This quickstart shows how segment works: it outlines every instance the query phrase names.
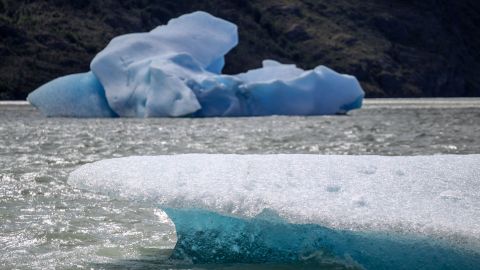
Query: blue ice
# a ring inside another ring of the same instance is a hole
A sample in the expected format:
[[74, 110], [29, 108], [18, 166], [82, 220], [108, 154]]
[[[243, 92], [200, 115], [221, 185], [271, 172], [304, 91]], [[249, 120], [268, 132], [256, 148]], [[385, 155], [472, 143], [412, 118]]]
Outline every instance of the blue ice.
[[[282, 64], [272, 60], [264, 60], [263, 67], [235, 75], [221, 74], [225, 61], [224, 56], [238, 44], [237, 25], [201, 11], [170, 20], [167, 25], [160, 26], [149, 32], [124, 35], [114, 38], [92, 61], [90, 67], [94, 75], [92, 82], [101, 86], [109, 107], [115, 114], [122, 117], [241, 116], [285, 115], [318, 115], [343, 113], [361, 107], [364, 93], [355, 77], [338, 73], [324, 66], [320, 66], [312, 70], [303, 70], [291, 64]], [[67, 99], [71, 94], [68, 89], [78, 88], [74, 79], [79, 77], [70, 77], [70, 82], [76, 86], [66, 86], [64, 82], [54, 81], [41, 87], [29, 96], [28, 100], [49, 116], [94, 116], [103, 117], [110, 116], [93, 110], [87, 115], [82, 110], [77, 113], [73, 110], [67, 115], [62, 111], [55, 112], [54, 108], [67, 108], [73, 103]], [[50, 97], [51, 91], [47, 88], [53, 88], [57, 97], [65, 97], [57, 100]], [[91, 103], [92, 108], [97, 108], [99, 104]], [[82, 108], [90, 104], [82, 102]], [[88, 90], [81, 89], [78, 94]]]
[[113, 117], [117, 115], [109, 108], [103, 87], [92, 72], [74, 74], [58, 78], [42, 86], [29, 95], [27, 99], [30, 103], [39, 109], [45, 116], [80, 117]]

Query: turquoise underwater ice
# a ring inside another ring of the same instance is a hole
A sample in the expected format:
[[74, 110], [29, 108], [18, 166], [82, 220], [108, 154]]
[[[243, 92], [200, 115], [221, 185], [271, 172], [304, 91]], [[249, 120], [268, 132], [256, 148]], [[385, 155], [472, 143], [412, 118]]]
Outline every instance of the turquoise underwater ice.
[[[181, 117], [290, 115], [318, 115], [343, 113], [361, 107], [364, 93], [356, 77], [337, 73], [323, 65], [311, 70], [304, 70], [292, 65], [285, 65], [272, 60], [265, 60], [261, 68], [234, 75], [221, 74], [225, 61], [224, 56], [238, 44], [237, 25], [200, 11], [170, 20], [167, 25], [160, 26], [149, 32], [129, 34], [116, 37], [90, 62], [91, 73], [71, 75], [50, 82], [42, 86], [29, 95], [28, 100], [48, 116], [97, 117]], [[81, 102], [80, 106], [75, 105], [77, 99]], [[90, 84], [83, 82], [87, 76]], [[88, 102], [94, 95], [96, 100]]]
[[428, 237], [416, 235], [404, 235], [393, 232], [362, 232], [336, 229], [316, 224], [293, 224], [267, 215], [249, 219], [234, 217], [200, 209], [176, 209], [166, 208], [165, 211], [175, 225], [178, 239], [172, 257], [173, 259], [190, 260], [194, 263], [258, 263], [281, 262], [285, 263], [312, 260], [316, 260], [320, 263], [335, 263], [356, 269], [426, 269], [436, 270], [441, 269], [475, 269], [480, 263], [480, 252], [467, 250], [450, 246], [448, 242], [436, 241]]

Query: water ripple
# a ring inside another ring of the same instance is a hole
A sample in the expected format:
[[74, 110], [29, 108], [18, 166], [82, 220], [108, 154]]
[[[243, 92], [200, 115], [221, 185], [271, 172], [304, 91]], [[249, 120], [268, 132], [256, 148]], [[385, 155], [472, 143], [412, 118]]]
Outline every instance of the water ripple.
[[[44, 118], [29, 106], [0, 104], [0, 268], [37, 269], [74, 268], [123, 268], [116, 264], [121, 259], [125, 268], [167, 267], [184, 269], [191, 267], [158, 259], [168, 257], [168, 250], [173, 248], [176, 236], [172, 225], [162, 212], [152, 206], [136, 202], [115, 201], [105, 196], [73, 189], [65, 183], [69, 172], [83, 164], [107, 158], [135, 155], [149, 155], [191, 153], [263, 153], [368, 154], [391, 155], [460, 154], [480, 153], [480, 102], [466, 101], [458, 105], [444, 101], [438, 102], [391, 103], [372, 100], [364, 109], [352, 113], [348, 116], [228, 118], [192, 119], [84, 119]], [[332, 185], [330, 192], [339, 192], [338, 187]], [[286, 269], [302, 268], [297, 266], [280, 266]], [[277, 267], [265, 265], [255, 269], [264, 269]], [[358, 207], [365, 203], [358, 197]], [[339, 269], [334, 265], [325, 269]], [[365, 173], [373, 170], [367, 167]]]

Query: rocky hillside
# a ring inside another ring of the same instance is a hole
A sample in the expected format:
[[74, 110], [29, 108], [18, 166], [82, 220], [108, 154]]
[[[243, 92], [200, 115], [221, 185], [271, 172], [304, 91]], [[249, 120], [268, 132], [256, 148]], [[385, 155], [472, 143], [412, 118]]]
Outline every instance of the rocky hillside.
[[44, 83], [59, 76], [88, 70], [90, 60], [116, 35], [132, 32], [147, 31], [179, 15], [196, 10], [203, 10], [236, 23], [240, 32], [240, 44], [227, 57], [226, 73], [235, 73], [259, 66], [262, 59], [269, 58], [289, 63], [294, 62], [306, 69], [321, 64], [326, 65], [338, 71], [355, 75], [361, 82], [369, 97], [456, 96], [480, 96], [480, 1], [476, 0], [371, 0], [367, 1], [343, 0], [196, 0], [0, 0], [0, 99], [24, 99], [29, 92]]

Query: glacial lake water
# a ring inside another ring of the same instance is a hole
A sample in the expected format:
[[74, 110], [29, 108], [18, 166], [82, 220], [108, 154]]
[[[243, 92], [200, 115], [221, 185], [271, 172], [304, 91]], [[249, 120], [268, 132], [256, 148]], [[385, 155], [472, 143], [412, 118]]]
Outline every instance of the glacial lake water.
[[249, 118], [171, 119], [92, 119], [45, 118], [37, 110], [22, 102], [0, 102], [0, 269], [236, 269], [344, 269], [342, 265], [332, 262], [309, 261], [293, 264], [231, 264], [193, 265], [187, 262], [169, 260], [168, 256], [176, 241], [175, 229], [163, 212], [148, 204], [113, 199], [106, 196], [73, 188], [65, 182], [70, 172], [83, 164], [103, 159], [135, 155], [150, 155], [192, 153], [270, 154], [275, 153], [410, 155], [457, 154], [480, 154], [480, 99], [375, 99], [366, 101], [363, 109], [351, 112], [345, 116], [288, 117], [278, 116]]

